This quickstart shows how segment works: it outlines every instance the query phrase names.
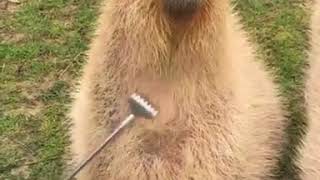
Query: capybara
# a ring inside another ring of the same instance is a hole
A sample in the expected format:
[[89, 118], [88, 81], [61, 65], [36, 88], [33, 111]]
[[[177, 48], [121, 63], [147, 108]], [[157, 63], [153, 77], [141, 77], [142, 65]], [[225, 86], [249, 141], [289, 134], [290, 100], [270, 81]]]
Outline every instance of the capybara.
[[85, 66], [79, 92], [76, 96], [72, 109], [72, 150], [75, 160], [79, 162], [94, 150], [130, 112], [127, 100], [132, 93], [144, 94], [160, 113], [152, 120], [138, 118], [115, 138], [79, 175], [79, 179], [88, 180], [92, 179], [125, 180], [249, 180], [270, 179], [280, 153], [283, 141], [285, 120], [282, 101], [278, 94], [278, 88], [273, 81], [272, 75], [267, 72], [261, 60], [256, 57], [254, 46], [250, 43], [229, 0], [105, 0], [98, 23], [97, 31], [88, 53], [88, 60]]

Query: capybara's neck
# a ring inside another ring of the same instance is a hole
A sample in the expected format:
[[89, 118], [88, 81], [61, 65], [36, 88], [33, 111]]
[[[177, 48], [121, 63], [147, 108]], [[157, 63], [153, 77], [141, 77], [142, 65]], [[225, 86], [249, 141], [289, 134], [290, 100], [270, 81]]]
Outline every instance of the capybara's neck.
[[146, 73], [163, 78], [175, 77], [176, 78], [189, 76], [193, 77], [202, 73], [214, 70], [220, 66], [222, 59], [226, 62], [225, 53], [225, 48], [228, 42], [227, 32], [227, 27], [228, 3], [224, 0], [215, 2], [215, 0], [209, 1], [203, 1], [200, 9], [191, 16], [183, 21], [170, 17], [163, 7], [162, 1], [144, 0], [128, 0], [124, 1], [114, 0], [110, 0], [108, 7], [113, 7], [103, 13], [107, 13], [106, 17], [110, 23], [107, 28], [111, 30], [111, 39], [107, 41], [112, 44], [119, 52], [119, 57], [115, 60], [118, 67], [131, 76], [137, 73]]

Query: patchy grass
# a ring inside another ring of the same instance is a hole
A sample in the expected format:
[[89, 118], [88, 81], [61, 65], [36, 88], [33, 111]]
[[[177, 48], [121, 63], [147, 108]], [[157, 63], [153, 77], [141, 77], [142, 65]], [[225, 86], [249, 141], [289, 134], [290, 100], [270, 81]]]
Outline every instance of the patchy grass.
[[69, 101], [69, 91], [83, 61], [83, 53], [86, 49], [90, 33], [94, 24], [96, 15], [95, 8], [97, 1], [77, 0], [29, 0], [18, 4], [10, 3], [4, 6], [0, 6], [0, 37], [1, 41], [0, 48], [0, 125], [0, 179], [57, 179], [64, 167], [63, 157], [68, 140], [66, 130], [66, 119], [65, 115]]
[[[70, 101], [69, 94], [73, 81], [77, 76], [84, 58], [83, 54], [86, 49], [96, 19], [96, 7], [99, 0], [26, 0], [18, 4], [11, 3], [3, 5], [4, 0], [0, 4], [0, 103], [0, 179], [58, 179], [64, 167], [63, 156], [66, 150], [65, 146], [69, 143], [66, 132], [65, 115]], [[254, 41], [260, 44], [260, 52], [269, 66], [276, 74], [281, 85], [283, 95], [289, 99], [288, 106], [290, 113], [289, 117], [292, 122], [288, 129], [290, 134], [289, 143], [284, 156], [279, 173], [279, 179], [292, 179], [296, 172], [291, 159], [296, 155], [294, 149], [298, 145], [304, 123], [303, 110], [303, 70], [306, 55], [303, 51], [306, 47], [306, 31], [309, 19], [304, 9], [302, 0], [289, 1], [285, 0], [235, 0], [246, 27], [251, 33]]]

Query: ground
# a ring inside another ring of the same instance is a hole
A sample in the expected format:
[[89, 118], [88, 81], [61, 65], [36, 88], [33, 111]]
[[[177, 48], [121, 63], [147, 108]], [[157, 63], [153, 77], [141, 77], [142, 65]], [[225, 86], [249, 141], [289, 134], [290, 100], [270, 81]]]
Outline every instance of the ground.
[[[0, 0], [0, 154], [0, 179], [57, 179], [61, 174], [65, 164], [63, 155], [67, 150], [68, 141], [66, 112], [69, 108], [70, 97], [69, 93], [75, 84], [85, 57], [85, 53], [96, 22], [97, 8], [101, 0]], [[259, 54], [274, 73], [281, 88], [282, 95], [288, 98], [289, 119], [291, 123], [287, 131], [290, 135], [288, 145], [280, 164], [281, 168], [276, 171], [280, 179], [288, 178], [292, 179], [296, 172], [291, 160], [296, 156], [295, 148], [298, 144], [304, 127], [303, 77], [303, 70], [307, 64], [306, 62], [307, 34], [309, 19], [309, 14], [304, 4], [307, 0], [296, 0], [292, 1], [284, 0], [235, 0], [236, 8], [240, 11], [245, 27], [251, 34], [251, 41], [259, 43]]]

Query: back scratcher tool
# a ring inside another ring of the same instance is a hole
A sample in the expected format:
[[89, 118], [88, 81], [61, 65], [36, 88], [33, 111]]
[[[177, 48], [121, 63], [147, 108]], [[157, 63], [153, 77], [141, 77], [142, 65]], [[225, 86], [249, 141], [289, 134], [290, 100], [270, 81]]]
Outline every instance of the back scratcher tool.
[[151, 119], [155, 117], [158, 113], [150, 103], [139, 95], [135, 93], [130, 96], [129, 101], [130, 108], [131, 110], [131, 114], [123, 121], [121, 123], [105, 140], [93, 153], [91, 153], [87, 159], [83, 161], [69, 177], [68, 180], [71, 180], [78, 173], [104, 148], [117, 133], [132, 121], [136, 117], [142, 117], [147, 119]]

